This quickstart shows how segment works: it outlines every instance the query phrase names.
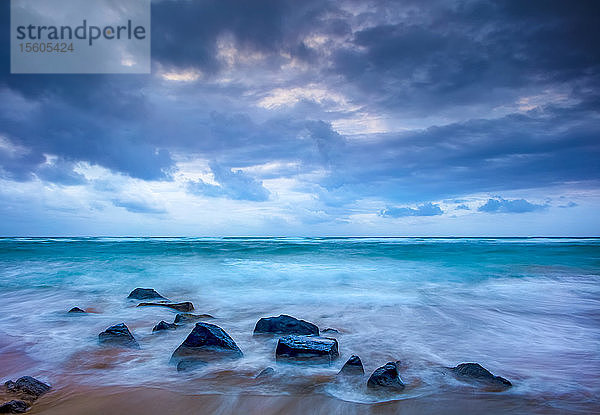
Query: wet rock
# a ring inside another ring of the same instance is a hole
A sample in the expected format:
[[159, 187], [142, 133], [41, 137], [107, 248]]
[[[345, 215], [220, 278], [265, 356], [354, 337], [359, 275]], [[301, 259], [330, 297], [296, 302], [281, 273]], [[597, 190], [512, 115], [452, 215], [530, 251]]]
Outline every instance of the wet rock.
[[511, 382], [504, 378], [494, 375], [477, 363], [462, 363], [450, 369], [458, 379], [462, 380], [479, 382], [502, 387], [508, 387], [512, 386]]
[[202, 360], [196, 359], [185, 359], [180, 361], [179, 361], [177, 365], [177, 371], [180, 372], [190, 371], [193, 370], [206, 366], [208, 363]]
[[99, 334], [99, 342], [104, 345], [118, 346], [123, 347], [135, 348], [139, 348], [139, 345], [125, 324], [121, 323], [108, 328], [103, 332]]
[[244, 355], [232, 338], [221, 328], [212, 324], [202, 322], [198, 322], [183, 343], [173, 352], [172, 359], [176, 361], [188, 358], [196, 359], [204, 361], [227, 358], [238, 358]]
[[11, 400], [0, 405], [0, 413], [7, 414], [14, 414], [23, 413], [27, 411], [29, 404], [24, 401], [20, 400]]
[[338, 374], [343, 375], [364, 375], [364, 370], [361, 359], [357, 355], [352, 355], [346, 362]]
[[197, 314], [185, 313], [181, 313], [176, 315], [174, 322], [175, 323], [185, 324], [195, 322], [202, 319], [214, 319], [214, 317], [208, 314]]
[[276, 350], [276, 359], [287, 359], [305, 361], [311, 361], [317, 363], [329, 363], [339, 357], [338, 344], [336, 339], [315, 336], [295, 335], [292, 335], [279, 338]]
[[288, 315], [281, 315], [277, 317], [262, 318], [257, 322], [254, 330], [254, 334], [268, 333], [281, 334], [312, 335], [319, 336], [319, 328], [315, 325], [306, 321], [297, 319]]
[[168, 323], [164, 321], [162, 321], [155, 325], [152, 331], [154, 332], [166, 330], [172, 330], [177, 328], [177, 325], [173, 323]]
[[335, 329], [331, 328], [327, 328], [323, 330], [322, 329], [322, 333], [339, 333], [339, 331]]
[[255, 379], [265, 378], [272, 377], [275, 373], [275, 372], [274, 368], [270, 367], [266, 367], [268, 368], [263, 369], [259, 374], [255, 376]]
[[151, 299], [161, 299], [168, 300], [153, 289], [149, 288], [136, 288], [131, 292], [127, 298], [130, 299], [144, 300]]
[[369, 378], [366, 386], [371, 389], [401, 391], [405, 389], [405, 386], [398, 374], [397, 365], [395, 362], [388, 362], [387, 364], [375, 370]]
[[11, 393], [20, 395], [24, 399], [32, 401], [35, 400], [50, 390], [50, 386], [30, 376], [24, 376], [14, 381], [10, 380], [5, 383], [6, 390]]
[[164, 303], [160, 302], [156, 303], [151, 303], [145, 302], [137, 305], [137, 307], [154, 306], [160, 306], [170, 308], [182, 312], [189, 312], [194, 310], [194, 306], [191, 302], [171, 303]]
[[67, 312], [69, 313], [87, 313], [84, 310], [78, 307], [74, 307]]

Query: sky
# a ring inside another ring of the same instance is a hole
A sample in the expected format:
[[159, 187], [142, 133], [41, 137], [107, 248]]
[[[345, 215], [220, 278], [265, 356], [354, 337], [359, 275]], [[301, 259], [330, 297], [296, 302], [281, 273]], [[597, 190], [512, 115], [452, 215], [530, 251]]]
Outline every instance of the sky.
[[152, 2], [151, 75], [10, 75], [10, 2], [1, 0], [0, 11], [0, 236], [598, 236], [600, 232], [600, 54], [600, 4], [596, 1], [427, 1], [287, 0], [219, 1], [161, 0]]

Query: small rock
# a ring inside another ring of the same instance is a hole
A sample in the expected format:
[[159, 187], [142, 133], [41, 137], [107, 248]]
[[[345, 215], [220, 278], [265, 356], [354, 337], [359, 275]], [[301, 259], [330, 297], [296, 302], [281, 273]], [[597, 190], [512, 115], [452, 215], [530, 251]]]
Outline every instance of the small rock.
[[274, 368], [270, 367], [266, 367], [268, 368], [263, 369], [259, 374], [255, 376], [255, 379], [272, 377], [275, 373], [275, 372]]
[[494, 375], [477, 363], [462, 363], [450, 369], [456, 376], [458, 378], [462, 380], [473, 381], [504, 387], [508, 387], [512, 386], [511, 382], [504, 378]]
[[7, 414], [5, 413], [12, 414], [22, 413], [26, 412], [29, 406], [25, 401], [19, 400], [11, 400], [0, 405], [0, 413]]
[[168, 300], [161, 295], [153, 289], [149, 288], [136, 288], [131, 292], [127, 298], [130, 299], [144, 300], [149, 299], [161, 299]]
[[145, 302], [137, 305], [137, 307], [152, 306], [159, 306], [166, 307], [182, 312], [189, 312], [194, 310], [194, 306], [191, 302], [171, 303], [149, 303]]
[[172, 330], [177, 328], [177, 325], [173, 323], [168, 323], [164, 321], [162, 321], [155, 325], [152, 331], [154, 332], [166, 330]]
[[198, 314], [185, 313], [181, 313], [176, 315], [174, 322], [175, 323], [188, 324], [186, 323], [197, 322], [198, 320], [205, 319], [214, 319], [214, 317], [208, 314], [202, 314], [196, 315]]
[[276, 350], [276, 359], [280, 358], [296, 360], [303, 360], [317, 362], [325, 362], [329, 363], [339, 357], [338, 344], [336, 339], [321, 337], [300, 335], [292, 335], [279, 338]]
[[139, 348], [139, 345], [125, 324], [121, 323], [108, 328], [103, 332], [99, 334], [99, 343], [106, 345], [111, 345], [125, 347], [135, 348]]
[[339, 331], [335, 329], [331, 328], [327, 328], [323, 330], [322, 329], [322, 333], [339, 333]]
[[283, 334], [310, 335], [319, 335], [319, 328], [312, 323], [302, 320], [297, 319], [288, 315], [281, 315], [277, 317], [262, 318], [257, 322], [254, 330], [254, 334], [266, 333]]
[[172, 359], [179, 360], [187, 358], [198, 359], [204, 361], [227, 358], [238, 358], [244, 355], [232, 338], [221, 328], [213, 324], [198, 322], [183, 343], [173, 352]]
[[67, 312], [69, 313], [87, 313], [84, 310], [78, 307], [74, 307]]
[[398, 374], [397, 365], [395, 362], [388, 362], [387, 364], [375, 370], [368, 380], [367, 387], [373, 389], [389, 389], [397, 391], [405, 390], [405, 386]]
[[357, 355], [352, 355], [346, 362], [338, 374], [343, 375], [364, 375], [364, 370], [361, 359]]
[[7, 391], [13, 393], [20, 395], [24, 398], [28, 400], [34, 400], [38, 398], [42, 395], [49, 391], [51, 388], [50, 386], [30, 376], [25, 376], [20, 378], [16, 381], [7, 381], [5, 384]]
[[208, 363], [204, 361], [197, 359], [186, 359], [179, 361], [177, 365], [177, 371], [179, 372], [183, 372], [193, 370], [202, 367], [206, 366]]

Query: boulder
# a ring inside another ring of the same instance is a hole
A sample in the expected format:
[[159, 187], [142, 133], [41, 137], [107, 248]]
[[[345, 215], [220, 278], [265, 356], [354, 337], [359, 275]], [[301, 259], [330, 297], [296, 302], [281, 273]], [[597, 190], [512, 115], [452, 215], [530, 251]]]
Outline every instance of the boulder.
[[194, 310], [194, 306], [191, 302], [171, 303], [151, 303], [145, 302], [137, 305], [137, 307], [154, 306], [160, 306], [169, 308], [182, 312], [186, 312], [186, 313], [191, 311]]
[[254, 331], [254, 334], [270, 333], [277, 334], [315, 335], [319, 336], [319, 328], [315, 325], [306, 321], [297, 319], [288, 315], [281, 315], [277, 317], [261, 318], [256, 324]]
[[395, 362], [388, 362], [387, 364], [375, 370], [369, 378], [366, 386], [371, 389], [401, 391], [405, 389], [405, 386], [398, 374], [397, 365]]
[[270, 367], [268, 367], [264, 369], [259, 373], [255, 376], [255, 379], [265, 378], [272, 377], [275, 373], [275, 372], [274, 368]]
[[494, 375], [477, 363], [462, 363], [450, 369], [459, 380], [472, 381], [503, 387], [508, 387], [512, 386], [511, 382], [504, 378]]
[[20, 395], [24, 399], [32, 401], [35, 400], [50, 390], [51, 388], [50, 386], [30, 376], [25, 376], [20, 378], [15, 381], [7, 381], [5, 384], [6, 390], [11, 393]]
[[12, 414], [25, 413], [30, 405], [24, 401], [20, 400], [11, 400], [0, 405], [0, 413], [5, 414]]
[[109, 327], [103, 332], [99, 333], [99, 342], [104, 345], [118, 346], [123, 347], [135, 348], [139, 348], [139, 345], [131, 333], [128, 328], [124, 323], [122, 323]]
[[149, 288], [136, 288], [131, 292], [127, 298], [130, 299], [144, 300], [151, 299], [161, 299], [168, 300], [153, 289]]
[[67, 312], [69, 313], [87, 313], [84, 310], [78, 307], [74, 307]]
[[208, 314], [202, 314], [196, 315], [198, 314], [185, 313], [181, 313], [176, 315], [174, 322], [175, 323], [185, 324], [195, 322], [202, 319], [213, 319], [214, 317]]
[[182, 360], [195, 359], [205, 361], [222, 359], [227, 358], [238, 358], [244, 355], [232, 338], [221, 328], [212, 324], [202, 322], [198, 322], [183, 343], [173, 352], [172, 359], [176, 361]]
[[361, 359], [357, 355], [352, 355], [346, 362], [338, 374], [341, 375], [364, 375], [364, 370]]
[[166, 330], [172, 330], [177, 328], [177, 325], [173, 323], [168, 323], [164, 321], [162, 321], [155, 325], [152, 331], [154, 332]]
[[289, 335], [279, 339], [276, 350], [276, 359], [285, 359], [305, 361], [312, 361], [316, 363], [330, 363], [339, 357], [338, 344], [337, 339], [314, 336], [296, 335]]

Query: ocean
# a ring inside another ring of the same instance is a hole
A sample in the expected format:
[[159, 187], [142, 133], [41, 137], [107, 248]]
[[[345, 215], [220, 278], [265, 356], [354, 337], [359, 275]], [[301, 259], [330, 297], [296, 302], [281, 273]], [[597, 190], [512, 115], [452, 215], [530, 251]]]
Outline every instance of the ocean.
[[[2, 381], [28, 374], [49, 382], [57, 392], [64, 388], [154, 388], [186, 395], [319, 396], [330, 400], [370, 406], [389, 401], [435, 401], [437, 396], [461, 395], [473, 399], [498, 399], [558, 413], [589, 413], [600, 406], [600, 239], [554, 238], [1, 238], [0, 243], [0, 365]], [[161, 320], [172, 322], [176, 312], [162, 307], [140, 307], [126, 296], [136, 287], [152, 288], [172, 300], [193, 302], [196, 313], [206, 313], [216, 317], [209, 321], [223, 328], [245, 353], [242, 359], [217, 363], [189, 372], [178, 372], [169, 361], [172, 352], [189, 333], [193, 325], [162, 333], [152, 333], [153, 326]], [[288, 314], [337, 331], [324, 334], [339, 340], [340, 359], [331, 366], [275, 363], [276, 339], [252, 336], [258, 318]], [[362, 383], [337, 382], [335, 374], [352, 353], [361, 357], [367, 374], [389, 361], [401, 361], [400, 375], [407, 386], [406, 391], [384, 396], [371, 394]], [[455, 379], [443, 369], [464, 362], [478, 362], [493, 373], [511, 380], [513, 387], [502, 392], [490, 392]], [[141, 345], [140, 350], [112, 351], [98, 345], [98, 334], [108, 326], [124, 322]], [[275, 367], [276, 376], [268, 382], [254, 380], [254, 376], [267, 366]], [[60, 405], [70, 394], [57, 395], [45, 408]], [[75, 305], [90, 312], [76, 316], [66, 312]]]

